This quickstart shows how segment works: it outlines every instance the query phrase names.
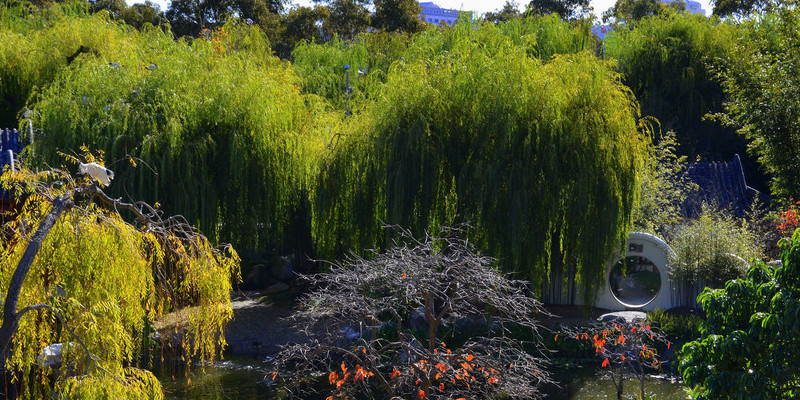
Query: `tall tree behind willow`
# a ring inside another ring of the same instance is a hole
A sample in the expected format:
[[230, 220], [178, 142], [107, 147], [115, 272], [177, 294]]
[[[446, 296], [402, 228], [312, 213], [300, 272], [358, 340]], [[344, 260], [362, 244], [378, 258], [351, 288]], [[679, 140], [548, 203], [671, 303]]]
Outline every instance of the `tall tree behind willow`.
[[605, 263], [625, 237], [638, 196], [639, 176], [647, 141], [637, 126], [637, 107], [631, 94], [621, 83], [609, 64], [586, 52], [556, 56], [545, 62], [530, 57], [491, 24], [475, 29], [467, 23], [447, 30], [430, 30], [417, 39], [404, 60], [394, 64], [380, 98], [364, 112], [363, 118], [343, 127], [342, 140], [325, 163], [316, 189], [314, 227], [322, 253], [381, 244], [380, 223], [398, 224], [418, 232], [465, 221], [472, 223], [471, 239], [499, 258], [507, 270], [520, 272], [538, 285], [548, 281], [551, 263], [575, 265], [578, 281], [585, 283], [583, 297], [593, 296], [593, 288], [602, 278]]
[[754, 18], [743, 24], [742, 29], [736, 36], [734, 49], [721, 72], [725, 90], [730, 98], [724, 107], [729, 121], [739, 129], [739, 133], [748, 140], [748, 146], [759, 162], [772, 176], [771, 188], [774, 195], [784, 200], [800, 198], [800, 80], [800, 56], [796, 53], [800, 43], [797, 32], [800, 27], [800, 14], [793, 5], [781, 10]]
[[[72, 67], [62, 70], [57, 81], [28, 104], [34, 111], [34, 125], [41, 127], [44, 135], [36, 139], [36, 153], [52, 164], [58, 161], [57, 152], [71, 153], [83, 144], [104, 150], [117, 176], [111, 195], [127, 198], [131, 196], [160, 204], [165, 211], [180, 214], [215, 238], [232, 243], [246, 253], [282, 250], [284, 227], [295, 211], [302, 206], [302, 192], [310, 163], [304, 155], [306, 139], [313, 137], [309, 116], [291, 70], [272, 57], [263, 34], [257, 28], [232, 23], [189, 45], [155, 29], [141, 33], [96, 17], [68, 21], [50, 28], [68, 37], [87, 25], [110, 44], [96, 55], [90, 54]], [[138, 168], [114, 161], [128, 157], [140, 160]], [[49, 41], [42, 41], [40, 47], [47, 48]]]
[[[724, 126], [716, 121], [705, 119], [706, 115], [722, 111], [725, 95], [714, 71], [715, 61], [725, 57], [731, 50], [732, 26], [721, 22], [715, 18], [710, 19], [702, 15], [670, 12], [663, 12], [658, 15], [647, 17], [609, 34], [604, 41], [605, 56], [617, 60], [625, 83], [636, 95], [641, 105], [642, 114], [657, 117], [663, 130], [671, 130], [676, 133], [678, 142], [678, 153], [693, 158], [698, 156], [714, 160], [731, 160], [734, 154], [746, 155], [746, 145], [744, 140], [736, 135], [734, 128]], [[742, 157], [749, 184], [763, 190], [764, 178], [754, 160]]]

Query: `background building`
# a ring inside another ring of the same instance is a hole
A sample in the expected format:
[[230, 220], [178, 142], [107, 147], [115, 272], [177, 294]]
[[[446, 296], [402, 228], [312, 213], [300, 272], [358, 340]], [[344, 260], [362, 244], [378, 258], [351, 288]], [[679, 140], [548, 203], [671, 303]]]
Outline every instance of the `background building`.
[[418, 15], [420, 19], [425, 22], [437, 25], [443, 22], [452, 26], [458, 18], [460, 14], [460, 10], [442, 8], [432, 2], [423, 2], [419, 4], [422, 9]]

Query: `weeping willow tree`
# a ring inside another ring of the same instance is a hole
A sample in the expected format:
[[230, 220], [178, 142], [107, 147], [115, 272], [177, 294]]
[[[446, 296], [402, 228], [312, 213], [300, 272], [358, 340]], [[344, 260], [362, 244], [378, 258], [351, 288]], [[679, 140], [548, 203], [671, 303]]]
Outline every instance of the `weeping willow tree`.
[[[0, 339], [0, 374], [4, 379], [2, 389], [6, 397], [32, 399], [55, 398], [117, 398], [158, 399], [163, 397], [159, 383], [151, 373], [141, 367], [142, 355], [153, 350], [147, 345], [154, 320], [169, 312], [183, 310], [182, 356], [185, 360], [214, 361], [224, 345], [223, 327], [232, 316], [229, 293], [238, 273], [238, 257], [231, 247], [217, 248], [179, 217], [169, 217], [145, 203], [127, 203], [110, 198], [103, 190], [86, 178], [75, 179], [65, 170], [56, 169], [38, 173], [25, 170], [4, 173], [2, 179], [3, 187], [14, 191], [20, 198], [16, 212], [4, 227], [4, 234], [0, 239], [0, 289], [4, 293]], [[132, 223], [122, 219], [121, 211], [132, 217]]]
[[88, 3], [76, 1], [39, 8], [22, 5], [11, 6], [7, 3], [0, 4], [0, 127], [15, 127], [17, 122], [17, 116], [23, 109], [29, 96], [51, 82], [62, 68], [68, 65], [84, 52], [90, 52], [107, 48], [110, 43], [103, 40], [105, 35], [98, 35], [99, 25], [90, 26], [84, 25], [69, 31], [42, 28], [61, 24], [66, 18], [78, 18], [87, 16], [89, 12]]
[[381, 97], [358, 118], [340, 129], [341, 141], [324, 162], [315, 194], [314, 228], [321, 254], [330, 254], [342, 249], [381, 246], [381, 223], [397, 224], [418, 232], [465, 221], [472, 224], [471, 239], [499, 258], [507, 270], [526, 274], [537, 287], [549, 281], [562, 288], [561, 265], [571, 266], [584, 290], [584, 299], [592, 296], [607, 261], [624, 240], [638, 196], [639, 176], [648, 141], [643, 128], [637, 125], [637, 106], [630, 92], [620, 82], [612, 66], [588, 53], [558, 55], [546, 61], [533, 58], [494, 27], [464, 25], [445, 30], [429, 30], [412, 44], [407, 60], [393, 64]]
[[[119, 183], [109, 189], [112, 196], [141, 199], [158, 205], [167, 213], [179, 213], [214, 239], [229, 242], [245, 252], [283, 251], [287, 224], [303, 203], [303, 193], [313, 163], [310, 154], [325, 141], [315, 139], [317, 130], [311, 118], [316, 102], [306, 103], [299, 93], [298, 79], [290, 68], [272, 56], [268, 43], [262, 31], [234, 21], [190, 43], [173, 40], [170, 34], [155, 28], [138, 31], [100, 15], [66, 17], [20, 36], [31, 41], [32, 51], [46, 51], [62, 37], [72, 38], [70, 49], [91, 48], [74, 59], [70, 65], [60, 69], [55, 79], [27, 100], [33, 125], [41, 128], [43, 134], [35, 139], [35, 151], [44, 163], [57, 164], [58, 152], [73, 153], [82, 145], [104, 150]], [[138, 160], [138, 168], [118, 161], [131, 158]], [[94, 41], [88, 41], [78, 32], [93, 31]]]

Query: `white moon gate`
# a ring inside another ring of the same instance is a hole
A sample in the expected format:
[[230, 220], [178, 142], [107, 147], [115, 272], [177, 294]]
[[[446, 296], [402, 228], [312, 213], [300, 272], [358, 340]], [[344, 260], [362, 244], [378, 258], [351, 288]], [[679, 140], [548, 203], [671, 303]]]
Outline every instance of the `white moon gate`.
[[606, 268], [604, 284], [596, 296], [595, 307], [613, 310], [639, 310], [650, 311], [656, 309], [669, 309], [677, 306], [673, 292], [678, 290], [678, 285], [673, 286], [669, 271], [669, 261], [674, 252], [664, 241], [655, 236], [644, 233], [635, 232], [630, 233], [626, 245], [626, 252], [625, 257], [616, 257], [615, 261]]

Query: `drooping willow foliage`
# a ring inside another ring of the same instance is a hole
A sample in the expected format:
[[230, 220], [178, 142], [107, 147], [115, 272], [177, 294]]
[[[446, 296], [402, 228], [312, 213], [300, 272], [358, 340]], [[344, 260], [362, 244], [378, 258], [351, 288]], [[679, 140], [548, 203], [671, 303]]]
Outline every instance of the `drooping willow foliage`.
[[380, 32], [357, 35], [355, 39], [346, 42], [336, 37], [332, 40], [324, 43], [309, 43], [304, 41], [297, 44], [292, 54], [294, 59], [293, 64], [302, 81], [302, 90], [304, 94], [313, 94], [327, 100], [335, 108], [342, 110], [346, 109], [345, 84], [345, 66], [350, 66], [350, 86], [352, 90], [350, 101], [350, 108], [358, 108], [364, 105], [365, 101], [371, 98], [371, 94], [378, 85], [385, 82], [391, 64], [402, 57], [411, 42], [408, 35]]
[[[5, 4], [0, 4], [0, 100], [0, 125], [4, 128], [16, 127], [18, 114], [24, 107], [29, 96], [49, 84], [64, 67], [68, 65], [83, 53], [78, 51], [84, 45], [86, 52], [99, 51], [107, 52], [118, 41], [124, 32], [120, 30], [113, 32], [104, 27], [85, 18], [88, 14], [88, 3], [71, 2], [41, 8], [9, 7]], [[72, 20], [70, 29], [62, 29], [67, 20]], [[108, 40], [111, 35], [115, 40]]]
[[[72, 180], [69, 175], [56, 172], [37, 174], [25, 170], [3, 175], [3, 187], [33, 188], [4, 229], [7, 234], [0, 237], [0, 292], [8, 294], [12, 279], [34, 235], [53, 207], [52, 197], [66, 194], [73, 205], [66, 208], [45, 237], [19, 292], [19, 325], [13, 336], [13, 346], [0, 370], [13, 376], [12, 384], [0, 389], [6, 395], [17, 396], [24, 399], [62, 398], [79, 399], [118, 398], [163, 399], [159, 382], [142, 364], [142, 355], [149, 353], [154, 320], [170, 312], [183, 309], [181, 329], [185, 330], [181, 345], [186, 361], [212, 361], [218, 358], [225, 342], [222, 334], [226, 323], [232, 316], [230, 300], [231, 283], [238, 274], [238, 256], [230, 249], [216, 250], [203, 235], [183, 235], [170, 230], [153, 229], [155, 225], [133, 225], [123, 220], [115, 209], [87, 196], [78, 196], [87, 180]], [[61, 344], [60, 368], [45, 366], [42, 356], [45, 346]], [[64, 183], [48, 187], [39, 184], [57, 181]], [[22, 314], [22, 308], [40, 306]]]
[[[92, 48], [74, 60], [70, 66], [60, 70], [56, 79], [29, 100], [34, 125], [42, 129], [43, 135], [35, 140], [35, 153], [49, 163], [58, 162], [58, 152], [73, 152], [82, 145], [104, 150], [116, 177], [110, 193], [127, 199], [136, 198], [160, 204], [167, 213], [180, 213], [216, 240], [232, 243], [245, 251], [262, 252], [282, 248], [287, 224], [304, 201], [302, 195], [311, 166], [313, 148], [325, 142], [315, 140], [310, 111], [317, 106], [303, 101], [293, 70], [272, 56], [265, 35], [256, 28], [233, 22], [189, 44], [173, 40], [170, 34], [154, 28], [137, 31], [99, 15], [76, 18], [65, 18], [40, 29], [42, 40], [33, 40], [34, 51], [44, 51], [61, 37], [74, 37], [69, 52], [82, 46]], [[76, 32], [93, 31], [94, 40], [88, 43]], [[130, 157], [139, 161], [137, 169], [121, 161]]]
[[547, 60], [557, 54], [569, 54], [584, 51], [594, 51], [599, 44], [596, 37], [591, 33], [591, 25], [589, 20], [581, 20], [570, 23], [564, 21], [555, 14], [548, 15], [533, 15], [523, 18], [513, 19], [498, 25], [499, 30], [512, 40], [514, 44], [525, 49], [529, 56], [543, 60]]
[[583, 297], [591, 296], [609, 257], [625, 237], [638, 196], [639, 174], [648, 140], [637, 124], [637, 106], [629, 91], [622, 86], [611, 65], [586, 52], [556, 56], [546, 61], [532, 58], [494, 27], [462, 25], [448, 30], [429, 30], [415, 41], [404, 60], [394, 64], [380, 98], [364, 112], [363, 117], [340, 129], [342, 140], [323, 165], [316, 190], [314, 227], [321, 254], [332, 254], [338, 250], [381, 245], [381, 223], [401, 225], [415, 231], [435, 231], [439, 226], [469, 221], [474, 227], [471, 238], [500, 259], [507, 270], [525, 273], [538, 286], [549, 279], [551, 263], [575, 265], [578, 281], [585, 283]]

